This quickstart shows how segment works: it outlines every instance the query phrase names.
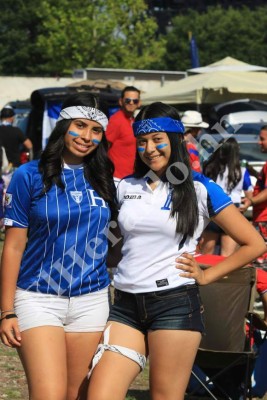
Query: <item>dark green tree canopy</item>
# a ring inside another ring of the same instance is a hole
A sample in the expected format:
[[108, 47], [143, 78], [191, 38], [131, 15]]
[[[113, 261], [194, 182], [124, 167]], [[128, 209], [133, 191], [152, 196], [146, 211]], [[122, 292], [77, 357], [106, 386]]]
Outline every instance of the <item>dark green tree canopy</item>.
[[201, 65], [206, 65], [228, 56], [234, 57], [249, 63], [267, 66], [267, 6], [250, 9], [246, 6], [239, 9], [231, 7], [225, 9], [219, 6], [208, 7], [205, 12], [199, 13], [194, 10], [173, 17], [172, 22], [173, 29], [164, 36], [159, 35], [157, 21], [150, 15], [145, 0], [61, 0], [39, 0], [38, 7], [35, 0], [14, 0], [10, 2], [2, 2], [0, 18], [0, 75], [37, 76], [70, 75], [74, 69], [87, 67], [106, 68], [184, 70], [191, 68], [189, 41], [189, 32], [192, 32], [196, 40]]
[[252, 64], [266, 66], [267, 64], [267, 7], [261, 7], [251, 10], [245, 6], [240, 9], [235, 9], [231, 7], [225, 9], [219, 6], [214, 7], [209, 7], [206, 12], [200, 14], [191, 9], [186, 15], [181, 15], [174, 17], [172, 21], [173, 29], [167, 37], [167, 53], [165, 57], [166, 67], [176, 70], [185, 70], [191, 68], [190, 52], [189, 45], [189, 32], [193, 33], [197, 43], [200, 62], [202, 66], [207, 65], [225, 57], [230, 56]]
[[38, 8], [34, 0], [13, 0], [12, 4], [7, 2], [3, 3], [0, 18], [0, 73], [9, 75], [38, 74], [46, 75], [69, 74], [76, 68], [94, 67], [129, 68], [147, 69], [163, 57], [165, 49], [164, 40], [160, 38], [156, 41], [157, 24], [154, 18], [148, 16], [146, 3], [142, 0], [126, 0], [122, 1], [112, 0], [56, 0], [42, 0], [38, 2]]

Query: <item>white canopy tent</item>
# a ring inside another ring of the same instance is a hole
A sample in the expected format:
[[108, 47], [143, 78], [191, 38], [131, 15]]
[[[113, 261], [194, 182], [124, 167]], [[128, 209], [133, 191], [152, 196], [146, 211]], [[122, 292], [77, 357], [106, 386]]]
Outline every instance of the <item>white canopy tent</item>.
[[253, 72], [267, 71], [266, 67], [249, 64], [234, 58], [228, 56], [216, 62], [206, 66], [187, 70], [187, 72], [192, 73], [205, 73], [226, 71], [239, 72]]
[[32, 77], [18, 77], [4, 76], [0, 76], [0, 109], [10, 101], [23, 100], [29, 99], [33, 91], [39, 89], [49, 87], [63, 87], [72, 83], [77, 82], [77, 79], [71, 78], [66, 78]]
[[211, 73], [193, 75], [185, 78], [174, 83], [167, 84], [163, 87], [147, 93], [142, 96], [142, 101], [144, 105], [156, 101], [161, 101], [170, 104], [184, 104], [188, 103], [201, 104], [211, 104], [224, 102], [241, 98], [252, 98], [260, 100], [267, 100], [267, 73], [259, 72], [209, 72]]

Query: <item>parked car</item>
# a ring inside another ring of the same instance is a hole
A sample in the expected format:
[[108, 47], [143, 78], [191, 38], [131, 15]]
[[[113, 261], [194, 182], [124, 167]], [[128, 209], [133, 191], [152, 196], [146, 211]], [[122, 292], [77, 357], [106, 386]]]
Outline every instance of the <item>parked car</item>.
[[[232, 115], [236, 117], [240, 116], [238, 123], [243, 122], [249, 122], [253, 123], [257, 122], [261, 122], [262, 116], [256, 114], [262, 111], [267, 113], [267, 102], [254, 99], [245, 98], [247, 99], [240, 99], [226, 102], [214, 105], [209, 111], [209, 122], [211, 127], [218, 121], [219, 121], [225, 116], [230, 116], [230, 120]], [[247, 116], [238, 113], [245, 112]], [[262, 119], [266, 121], [265, 117]]]

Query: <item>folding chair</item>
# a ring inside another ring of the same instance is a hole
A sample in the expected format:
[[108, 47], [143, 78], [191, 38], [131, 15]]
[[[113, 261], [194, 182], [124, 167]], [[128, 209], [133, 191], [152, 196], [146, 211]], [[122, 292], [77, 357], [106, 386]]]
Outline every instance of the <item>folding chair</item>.
[[[255, 295], [256, 269], [253, 267], [244, 267], [235, 271], [214, 283], [204, 286], [200, 286], [200, 292], [204, 308], [204, 317], [206, 329], [206, 333], [202, 338], [195, 362], [195, 368], [193, 368], [192, 375], [198, 384], [192, 391], [189, 384], [186, 398], [193, 397], [195, 393], [199, 393], [199, 388], [203, 389], [208, 396], [214, 399], [242, 399], [251, 398], [251, 379], [252, 371], [256, 354], [253, 347], [253, 333], [252, 314]], [[246, 333], [246, 322], [247, 318], [251, 320], [248, 325], [250, 327]], [[200, 368], [202, 375], [196, 372]]]

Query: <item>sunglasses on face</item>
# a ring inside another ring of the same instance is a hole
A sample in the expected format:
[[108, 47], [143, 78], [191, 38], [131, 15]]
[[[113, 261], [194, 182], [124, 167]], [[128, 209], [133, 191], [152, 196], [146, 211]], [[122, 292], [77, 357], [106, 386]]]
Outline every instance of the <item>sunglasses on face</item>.
[[139, 99], [125, 98], [124, 101], [125, 104], [130, 104], [132, 101], [134, 105], [135, 103], [135, 105], [139, 103]]

